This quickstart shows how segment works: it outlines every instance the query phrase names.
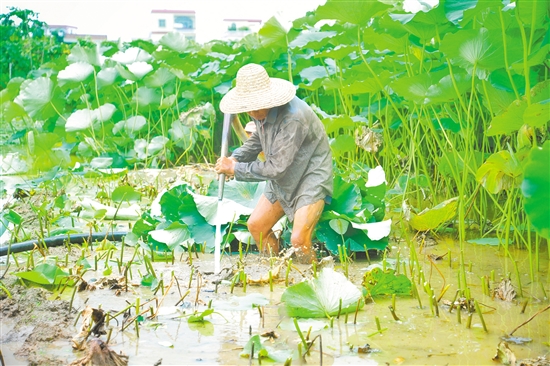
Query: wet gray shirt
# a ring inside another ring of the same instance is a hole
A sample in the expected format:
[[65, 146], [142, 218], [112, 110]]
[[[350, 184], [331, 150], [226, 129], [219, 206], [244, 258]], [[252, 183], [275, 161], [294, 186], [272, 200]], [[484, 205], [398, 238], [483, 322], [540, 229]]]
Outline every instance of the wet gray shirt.
[[[308, 105], [296, 97], [287, 104], [270, 109], [265, 120], [261, 121], [255, 121], [256, 131], [242, 146], [234, 151], [232, 155], [238, 162], [235, 166], [235, 179], [243, 181], [267, 181], [266, 189], [264, 194], [271, 203], [279, 201], [290, 221], [294, 221], [294, 213], [300, 208], [331, 196], [333, 189], [332, 158], [327, 136], [323, 124]], [[266, 162], [257, 161], [257, 156], [263, 150], [265, 154]]]

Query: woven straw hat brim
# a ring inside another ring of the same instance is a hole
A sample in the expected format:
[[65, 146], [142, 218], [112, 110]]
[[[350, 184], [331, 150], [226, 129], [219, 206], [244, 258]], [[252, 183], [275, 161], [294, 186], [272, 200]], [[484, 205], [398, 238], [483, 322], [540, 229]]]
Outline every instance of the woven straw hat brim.
[[270, 78], [270, 88], [261, 90], [252, 90], [244, 92], [240, 92], [238, 87], [233, 88], [223, 97], [220, 103], [220, 108], [222, 112], [227, 113], [234, 114], [254, 111], [263, 109], [267, 109], [283, 105], [291, 101], [296, 94], [295, 86], [290, 82], [283, 79], [275, 78]]

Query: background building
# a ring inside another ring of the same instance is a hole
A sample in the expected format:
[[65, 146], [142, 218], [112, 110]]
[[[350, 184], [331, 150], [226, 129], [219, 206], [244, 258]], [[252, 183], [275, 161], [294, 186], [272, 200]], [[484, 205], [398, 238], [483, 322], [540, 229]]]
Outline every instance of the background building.
[[166, 34], [174, 31], [182, 33], [186, 39], [192, 40], [196, 40], [196, 16], [194, 10], [151, 10], [152, 20], [152, 26], [150, 34], [150, 39], [156, 42]]
[[57, 37], [62, 41], [66, 43], [76, 43], [78, 39], [85, 39], [99, 44], [103, 41], [107, 40], [107, 35], [105, 35], [77, 33], [77, 27], [68, 25], [48, 25], [49, 29], [49, 33]]
[[223, 22], [225, 30], [222, 39], [225, 40], [238, 40], [251, 33], [258, 32], [262, 25], [262, 20], [258, 19], [230, 19], [223, 19]]

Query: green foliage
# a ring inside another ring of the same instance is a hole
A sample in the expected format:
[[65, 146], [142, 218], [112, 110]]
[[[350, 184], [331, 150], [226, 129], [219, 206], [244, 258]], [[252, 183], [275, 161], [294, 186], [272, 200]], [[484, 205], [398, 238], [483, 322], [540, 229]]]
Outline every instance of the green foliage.
[[426, 209], [417, 214], [411, 213], [409, 223], [414, 230], [423, 231], [432, 230], [437, 228], [444, 223], [455, 217], [458, 203], [458, 197], [454, 197], [441, 203], [430, 209]]
[[368, 171], [368, 179], [359, 178], [346, 180], [338, 172], [334, 178], [334, 190], [331, 203], [326, 206], [316, 229], [316, 236], [332, 254], [338, 255], [338, 245], [345, 247], [348, 252], [363, 252], [369, 249], [383, 250], [387, 246], [391, 220], [382, 221], [385, 214], [385, 195], [386, 191], [385, 174], [381, 167], [377, 167]]
[[391, 269], [383, 270], [377, 267], [369, 271], [365, 272], [363, 279], [362, 285], [369, 296], [373, 297], [387, 295], [410, 296], [412, 293], [412, 284], [408, 277], [402, 274], [396, 275], [394, 270]]
[[550, 200], [550, 142], [547, 141], [542, 147], [534, 147], [531, 151], [525, 167], [524, 179], [521, 186], [523, 195], [525, 199], [524, 203], [527, 214], [533, 225], [541, 236], [550, 239], [550, 211], [548, 203]]
[[[16, 276], [28, 281], [42, 286], [57, 285], [68, 280], [69, 278], [69, 273], [63, 271], [60, 267], [55, 264], [47, 263], [40, 263], [34, 267], [34, 269], [28, 271], [20, 272], [15, 273]], [[70, 281], [68, 282], [71, 286], [74, 281]]]
[[[518, 1], [506, 5], [498, 1], [442, 1], [438, 6], [414, 14], [403, 11], [400, 2], [327, 0], [325, 4], [295, 22], [288, 31], [273, 17], [258, 32], [235, 42], [213, 41], [200, 46], [177, 33], [166, 34], [157, 44], [141, 39], [126, 44], [107, 42], [96, 48], [83, 41], [72, 47], [69, 54], [50, 64], [32, 63], [33, 70], [11, 80], [0, 93], [4, 153], [17, 154], [24, 163], [17, 166], [42, 171], [92, 162], [110, 167], [160, 167], [215, 160], [219, 137], [219, 100], [232, 86], [238, 68], [252, 62], [264, 65], [271, 76], [291, 80], [298, 88], [297, 95], [313, 106], [326, 127], [337, 170], [343, 172], [335, 194], [335, 209], [327, 208], [317, 230], [317, 238], [327, 243], [335, 254], [338, 243], [354, 250], [386, 247], [385, 239], [371, 240], [363, 225], [384, 222], [385, 194], [364, 186], [364, 175], [370, 167], [381, 166], [392, 186], [398, 186], [390, 203], [397, 210], [406, 199], [418, 211], [457, 196], [457, 213], [460, 237], [464, 243], [466, 222], [477, 222], [480, 230], [503, 230], [498, 221], [513, 215], [511, 226], [519, 228], [524, 214], [519, 187], [528, 151], [548, 140], [548, 8], [543, 1]], [[200, 215], [170, 212], [169, 224], [180, 219], [201, 242], [210, 240], [211, 231], [200, 232], [211, 225]], [[406, 184], [397, 181], [403, 177], [428, 177], [427, 182]], [[191, 197], [183, 198], [192, 213], [197, 207]], [[8, 58], [3, 67], [17, 59], [14, 53], [2, 52]], [[497, 195], [488, 200], [487, 192]]]
[[28, 73], [36, 69], [44, 63], [56, 60], [68, 50], [68, 46], [62, 43], [57, 37], [51, 36], [46, 34], [47, 24], [38, 19], [38, 14], [30, 10], [24, 10], [13, 7], [8, 7], [9, 11], [0, 15], [0, 89], [4, 89], [8, 83], [10, 79], [17, 77], [27, 77]]

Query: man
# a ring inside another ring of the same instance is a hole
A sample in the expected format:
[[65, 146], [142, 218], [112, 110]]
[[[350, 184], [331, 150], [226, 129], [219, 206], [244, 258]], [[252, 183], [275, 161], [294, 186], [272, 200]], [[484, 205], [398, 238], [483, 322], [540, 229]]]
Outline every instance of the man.
[[[296, 252], [298, 261], [309, 264], [315, 257], [312, 249], [311, 236], [324, 207], [325, 200], [329, 200], [333, 190], [332, 161], [329, 144], [323, 124], [308, 105], [295, 96], [296, 92], [294, 85], [286, 80], [270, 77], [262, 66], [255, 64], [249, 64], [242, 67], [237, 74], [235, 87], [222, 98], [219, 108], [225, 113], [235, 114], [246, 112], [254, 121], [257, 129], [242, 146], [234, 151], [231, 157], [221, 157], [216, 164], [216, 172], [234, 176], [239, 181], [267, 181], [266, 189], [248, 220], [248, 229], [263, 252], [277, 254], [279, 250], [279, 241], [271, 229], [285, 213], [293, 224], [291, 243]], [[265, 153], [265, 163], [256, 159], [261, 150]]]

